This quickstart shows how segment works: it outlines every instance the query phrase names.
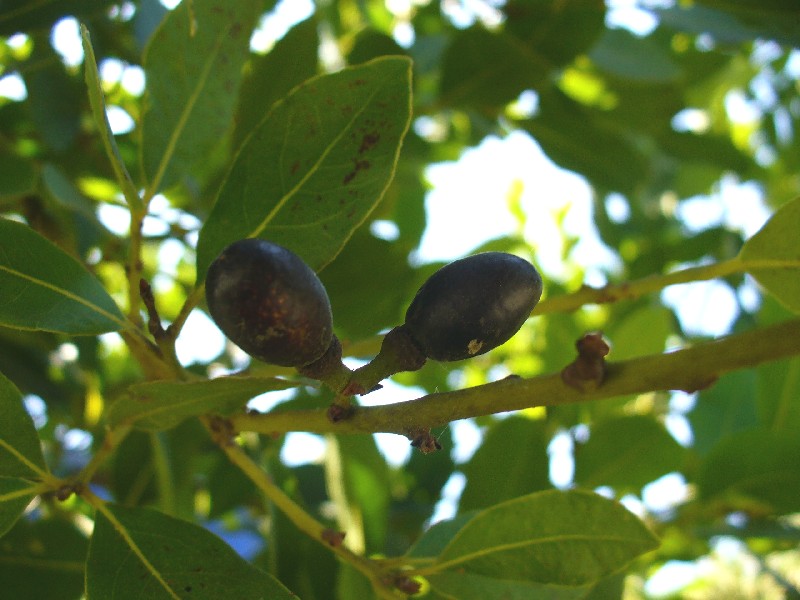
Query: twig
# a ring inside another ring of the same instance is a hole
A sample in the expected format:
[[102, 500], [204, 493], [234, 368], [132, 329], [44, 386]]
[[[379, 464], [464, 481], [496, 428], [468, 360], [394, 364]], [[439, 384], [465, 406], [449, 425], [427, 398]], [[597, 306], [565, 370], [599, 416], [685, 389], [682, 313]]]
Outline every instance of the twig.
[[382, 579], [383, 571], [380, 564], [354, 553], [343, 544], [344, 535], [340, 532], [330, 529], [315, 519], [280, 489], [262, 469], [259, 465], [255, 463], [233, 439], [233, 432], [228, 421], [216, 418], [204, 417], [202, 420], [212, 438], [223, 451], [231, 462], [238, 467], [279, 510], [301, 531], [329, 549], [363, 574], [371, 581], [377, 592], [385, 598], [404, 598], [392, 590], [387, 588]]
[[75, 479], [76, 485], [83, 485], [88, 484], [99, 467], [109, 458], [130, 432], [132, 428], [130, 425], [123, 425], [108, 430], [99, 449], [95, 452], [90, 461], [81, 471]]
[[600, 288], [585, 286], [573, 293], [546, 299], [539, 303], [531, 314], [535, 315], [568, 312], [572, 312], [586, 305], [610, 303], [622, 300], [632, 300], [661, 290], [672, 285], [708, 280], [726, 276], [745, 271], [748, 265], [737, 257], [726, 261], [684, 269], [661, 275], [653, 275], [636, 280], [617, 284], [610, 284]]

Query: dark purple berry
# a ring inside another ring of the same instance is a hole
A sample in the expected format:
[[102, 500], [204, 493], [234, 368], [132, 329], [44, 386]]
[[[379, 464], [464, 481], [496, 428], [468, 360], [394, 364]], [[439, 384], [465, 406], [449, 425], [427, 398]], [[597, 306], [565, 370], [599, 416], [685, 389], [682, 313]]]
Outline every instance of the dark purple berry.
[[440, 361], [455, 361], [485, 353], [510, 339], [521, 327], [541, 297], [542, 281], [538, 272], [530, 263], [516, 256], [500, 252], [486, 252], [458, 260], [443, 267], [432, 275], [418, 291], [406, 313], [405, 329], [426, 357]]
[[301, 367], [319, 359], [330, 345], [333, 333], [331, 308], [326, 291], [314, 271], [296, 254], [276, 244], [261, 239], [246, 239], [232, 243], [211, 263], [206, 280], [206, 297], [211, 316], [228, 338], [253, 357], [274, 365]]

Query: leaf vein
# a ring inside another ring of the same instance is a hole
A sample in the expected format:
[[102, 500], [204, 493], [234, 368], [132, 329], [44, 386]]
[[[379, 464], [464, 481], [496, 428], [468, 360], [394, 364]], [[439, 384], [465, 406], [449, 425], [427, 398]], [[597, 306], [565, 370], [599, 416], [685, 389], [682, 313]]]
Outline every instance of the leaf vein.
[[101, 315], [120, 326], [121, 329], [130, 329], [130, 324], [109, 312], [92, 302], [65, 289], [38, 278], [26, 274], [6, 266], [0, 264], [0, 271], [5, 271], [11, 275], [45, 288], [80, 304]]
[[161, 574], [148, 559], [130, 535], [125, 527], [120, 523], [109, 509], [101, 502], [95, 503], [96, 509], [102, 513], [106, 517], [134, 554], [156, 580], [171, 597], [176, 600], [180, 600], [179, 596], [164, 579]]
[[372, 101], [379, 91], [379, 89], [375, 89], [370, 95], [349, 121], [333, 139], [327, 145], [317, 160], [291, 189], [281, 197], [272, 209], [252, 232], [249, 237], [256, 237], [262, 232], [288, 201], [298, 193], [310, 178], [318, 172], [322, 164], [346, 133], [350, 131], [356, 121], [367, 109]]
[[20, 462], [40, 477], [45, 480], [50, 478], [50, 474], [34, 463], [3, 439], [0, 437], [0, 446], [13, 456]]
[[628, 543], [641, 544], [642, 539], [616, 536], [610, 536], [579, 534], [571, 534], [537, 538], [496, 545], [473, 552], [461, 555], [452, 559], [440, 562], [435, 565], [437, 571], [444, 570], [460, 564], [466, 563], [479, 558], [500, 552], [553, 543], [573, 542], [602, 543], [612, 542], [617, 543]]

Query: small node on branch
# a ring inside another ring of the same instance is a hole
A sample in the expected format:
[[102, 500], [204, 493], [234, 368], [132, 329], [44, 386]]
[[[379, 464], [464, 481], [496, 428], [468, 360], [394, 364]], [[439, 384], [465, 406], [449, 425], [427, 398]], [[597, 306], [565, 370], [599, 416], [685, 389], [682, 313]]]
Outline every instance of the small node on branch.
[[341, 547], [343, 543], [346, 534], [343, 532], [328, 528], [322, 531], [321, 536], [322, 540], [332, 547], [335, 548]]
[[328, 420], [333, 423], [337, 423], [349, 419], [353, 414], [356, 408], [352, 405], [346, 405], [339, 403], [332, 403], [327, 411]]
[[208, 424], [212, 433], [214, 442], [221, 446], [233, 445], [236, 432], [231, 421], [219, 416], [211, 416], [208, 421]]
[[586, 334], [576, 342], [578, 357], [561, 371], [562, 380], [571, 387], [583, 392], [590, 391], [598, 388], [602, 383], [605, 377], [606, 368], [605, 359], [610, 350], [608, 343], [604, 340], [601, 333], [595, 332]]
[[419, 593], [421, 586], [419, 582], [405, 575], [395, 575], [389, 584], [405, 594], [412, 595]]
[[442, 449], [440, 442], [432, 435], [430, 429], [420, 429], [409, 432], [408, 436], [411, 440], [411, 446], [417, 448], [424, 454], [428, 454]]
[[155, 305], [155, 298], [151, 286], [143, 277], [139, 282], [139, 286], [140, 296], [148, 314], [148, 330], [156, 341], [162, 340], [167, 337], [167, 331], [163, 328], [159, 314]]
[[60, 486], [55, 492], [55, 496], [59, 501], [63, 502], [70, 498], [74, 494], [79, 494], [82, 487], [80, 483], [70, 483]]

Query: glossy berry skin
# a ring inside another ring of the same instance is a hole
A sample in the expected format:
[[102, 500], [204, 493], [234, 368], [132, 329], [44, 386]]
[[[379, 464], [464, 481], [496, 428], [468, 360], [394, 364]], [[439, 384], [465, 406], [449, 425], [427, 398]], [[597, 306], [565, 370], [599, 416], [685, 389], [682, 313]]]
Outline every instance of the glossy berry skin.
[[418, 291], [406, 313], [405, 329], [426, 357], [440, 361], [456, 361], [485, 353], [508, 340], [518, 331], [540, 299], [542, 291], [542, 280], [535, 268], [525, 260], [510, 254], [499, 252], [486, 252], [458, 260], [443, 267], [432, 275]]
[[331, 309], [327, 293], [314, 271], [297, 255], [279, 245], [260, 239], [246, 239], [232, 243], [211, 263], [206, 280], [206, 297], [211, 316], [228, 338], [253, 357], [274, 365], [301, 367], [319, 359], [331, 343], [333, 330]]

